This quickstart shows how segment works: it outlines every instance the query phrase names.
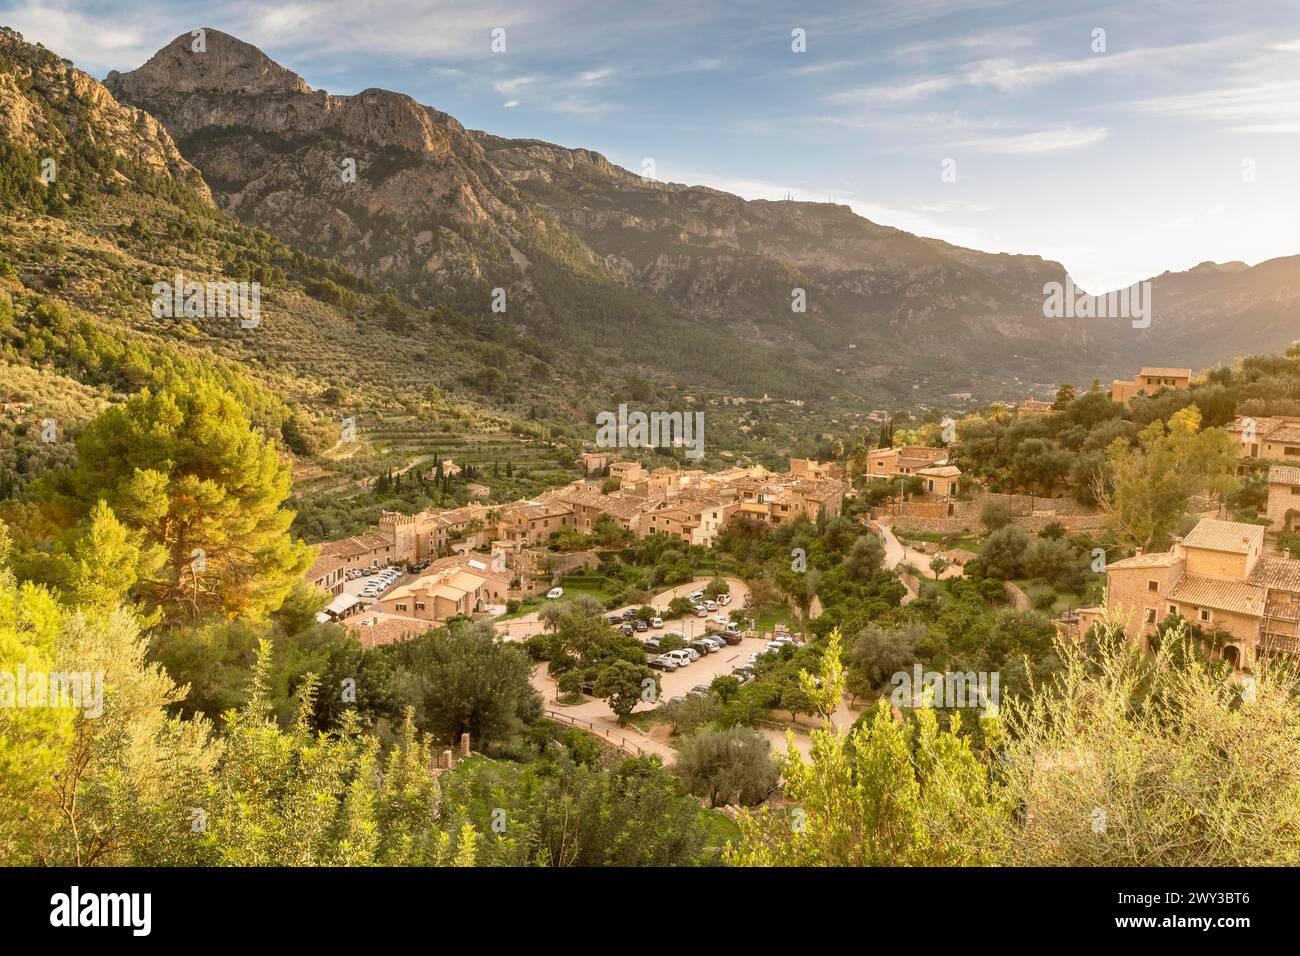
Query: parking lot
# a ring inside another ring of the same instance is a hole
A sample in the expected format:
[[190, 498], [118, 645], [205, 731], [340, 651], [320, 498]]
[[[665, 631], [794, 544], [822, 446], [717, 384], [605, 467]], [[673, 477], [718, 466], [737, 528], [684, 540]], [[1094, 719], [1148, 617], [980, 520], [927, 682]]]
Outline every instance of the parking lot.
[[[375, 575], [357, 577], [350, 580], [345, 580], [343, 587], [344, 593], [358, 596], [367, 584], [375, 580]], [[395, 568], [399, 573], [392, 585], [384, 589], [383, 593], [386, 593], [408, 581], [413, 580], [416, 576], [405, 573], [399, 568]], [[372, 603], [377, 599], [371, 598], [366, 598], [367, 603]]]
[[[719, 651], [705, 655], [692, 663], [673, 672], [656, 672], [660, 682], [662, 700], [667, 700], [676, 696], [684, 696], [694, 687], [701, 684], [707, 685], [717, 676], [729, 674], [735, 668], [744, 665], [752, 654], [763, 652], [765, 642], [760, 638], [748, 638], [735, 645], [728, 645]], [[640, 705], [637, 710], [651, 709], [652, 705]]]

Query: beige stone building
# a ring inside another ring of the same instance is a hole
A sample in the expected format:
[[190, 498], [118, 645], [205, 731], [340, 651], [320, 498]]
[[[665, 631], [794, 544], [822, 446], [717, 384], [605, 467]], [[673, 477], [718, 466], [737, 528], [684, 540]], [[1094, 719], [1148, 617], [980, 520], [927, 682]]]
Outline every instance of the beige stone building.
[[867, 477], [873, 480], [891, 480], [900, 477], [914, 474], [920, 469], [946, 461], [949, 453], [946, 448], [934, 448], [923, 446], [906, 446], [902, 447], [875, 449], [868, 453], [866, 469]]
[[1300, 466], [1300, 417], [1290, 416], [1252, 418], [1239, 416], [1227, 430], [1236, 439], [1240, 457], [1259, 460], [1284, 462], [1293, 461]]
[[[1265, 555], [1265, 529], [1259, 525], [1203, 518], [1185, 539], [1175, 541], [1169, 552], [1142, 554], [1108, 565], [1107, 609], [1124, 624], [1127, 635], [1144, 643], [1167, 617], [1176, 614], [1218, 637], [1223, 644], [1218, 653], [1240, 667], [1249, 666], [1260, 654], [1300, 654], [1300, 561]], [[1102, 615], [1099, 607], [1079, 611], [1081, 631], [1086, 631]]]
[[1128, 406], [1136, 395], [1152, 395], [1161, 389], [1185, 390], [1190, 388], [1192, 372], [1191, 368], [1177, 368], [1143, 367], [1134, 380], [1113, 380], [1111, 394], [1112, 400]]
[[915, 473], [925, 484], [925, 493], [941, 498], [948, 499], [957, 497], [959, 485], [962, 474], [961, 470], [955, 465], [935, 465], [919, 469]]
[[1269, 520], [1269, 530], [1274, 534], [1300, 530], [1300, 466], [1270, 466], [1267, 480], [1268, 486], [1267, 516]]
[[378, 602], [378, 612], [397, 617], [406, 617], [436, 625], [458, 615], [469, 616], [485, 608], [487, 580], [460, 567], [452, 567], [422, 576], [414, 581], [393, 589]]
[[1016, 410], [1017, 417], [1021, 418], [1032, 415], [1039, 415], [1050, 414], [1054, 412], [1053, 403], [1034, 399], [1025, 399], [1018, 404]]

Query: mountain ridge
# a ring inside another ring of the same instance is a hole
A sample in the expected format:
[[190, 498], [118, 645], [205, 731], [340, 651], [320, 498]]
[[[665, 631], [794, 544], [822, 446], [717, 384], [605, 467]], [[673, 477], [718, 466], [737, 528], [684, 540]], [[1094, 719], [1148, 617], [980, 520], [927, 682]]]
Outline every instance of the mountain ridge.
[[[205, 50], [194, 52], [191, 33], [178, 36], [135, 71], [109, 73], [104, 85], [119, 99], [157, 119], [208, 184], [217, 203], [245, 221], [407, 297], [418, 306], [449, 305], [480, 321], [501, 322], [572, 348], [621, 351], [622, 360], [654, 367], [687, 386], [711, 376], [740, 386], [746, 377], [726, 362], [770, 376], [786, 364], [811, 393], [869, 393], [883, 387], [897, 400], [915, 385], [930, 394], [943, 382], [991, 394], [1027, 383], [1131, 373], [1135, 362], [1205, 365], [1241, 351], [1243, 327], [1251, 349], [1285, 346], [1300, 279], [1300, 257], [1266, 269], [1226, 267], [1165, 274], [1150, 281], [1174, 310], [1156, 315], [1156, 330], [1132, 330], [1125, 321], [1044, 319], [1043, 286], [1068, 279], [1063, 265], [1036, 255], [981, 252], [873, 222], [842, 205], [746, 200], [711, 187], [650, 181], [612, 163], [600, 151], [469, 130], [451, 115], [403, 94], [374, 88], [342, 97], [319, 90], [245, 41], [205, 27]], [[721, 368], [680, 352], [663, 355], [663, 341], [685, 338], [726, 357]], [[503, 314], [491, 306], [500, 289], [510, 304]], [[802, 288], [807, 311], [792, 310], [792, 296]], [[356, 178], [349, 182], [340, 167], [355, 163]], [[759, 387], [789, 389], [769, 376]]]

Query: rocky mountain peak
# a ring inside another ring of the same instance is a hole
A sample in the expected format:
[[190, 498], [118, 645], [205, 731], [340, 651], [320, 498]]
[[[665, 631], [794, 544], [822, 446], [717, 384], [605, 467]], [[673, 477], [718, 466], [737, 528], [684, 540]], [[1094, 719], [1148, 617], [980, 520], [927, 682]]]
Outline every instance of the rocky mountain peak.
[[311, 89], [300, 76], [273, 61], [257, 47], [216, 29], [205, 27], [176, 37], [138, 69], [126, 74], [110, 71], [105, 84], [130, 100], [161, 94], [184, 94], [200, 92], [246, 95], [310, 93]]

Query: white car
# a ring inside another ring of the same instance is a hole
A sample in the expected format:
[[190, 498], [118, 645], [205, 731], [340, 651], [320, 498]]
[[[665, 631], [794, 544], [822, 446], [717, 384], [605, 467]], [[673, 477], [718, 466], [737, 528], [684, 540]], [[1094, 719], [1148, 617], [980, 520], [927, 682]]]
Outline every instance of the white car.
[[723, 606], [728, 606], [732, 600], [730, 593], [724, 593], [718, 596], [718, 603]]
[[708, 609], [702, 605], [693, 605], [692, 611], [696, 617], [706, 617], [708, 613]]
[[665, 653], [660, 656], [676, 663], [680, 667], [684, 667], [688, 665], [698, 658], [698, 653], [694, 656], [685, 649], [679, 649]]
[[699, 652], [690, 647], [680, 649], [680, 652], [689, 655], [691, 661], [697, 660], [701, 657]]
[[712, 611], [716, 611], [719, 606], [717, 602], [711, 599], [703, 602], [707, 610]]
[[654, 617], [651, 622], [651, 627], [656, 629], [660, 629], [664, 627], [664, 623], [661, 617]]
[[765, 650], [768, 652], [778, 652], [786, 645], [782, 642], [776, 641], [772, 641], [765, 644]]
[[549, 590], [545, 596], [549, 599], [557, 599], [563, 597], [564, 591], [562, 587], [556, 587]]
[[688, 600], [694, 603], [697, 603], [703, 600], [704, 596], [703, 591], [697, 591], [688, 595]]

